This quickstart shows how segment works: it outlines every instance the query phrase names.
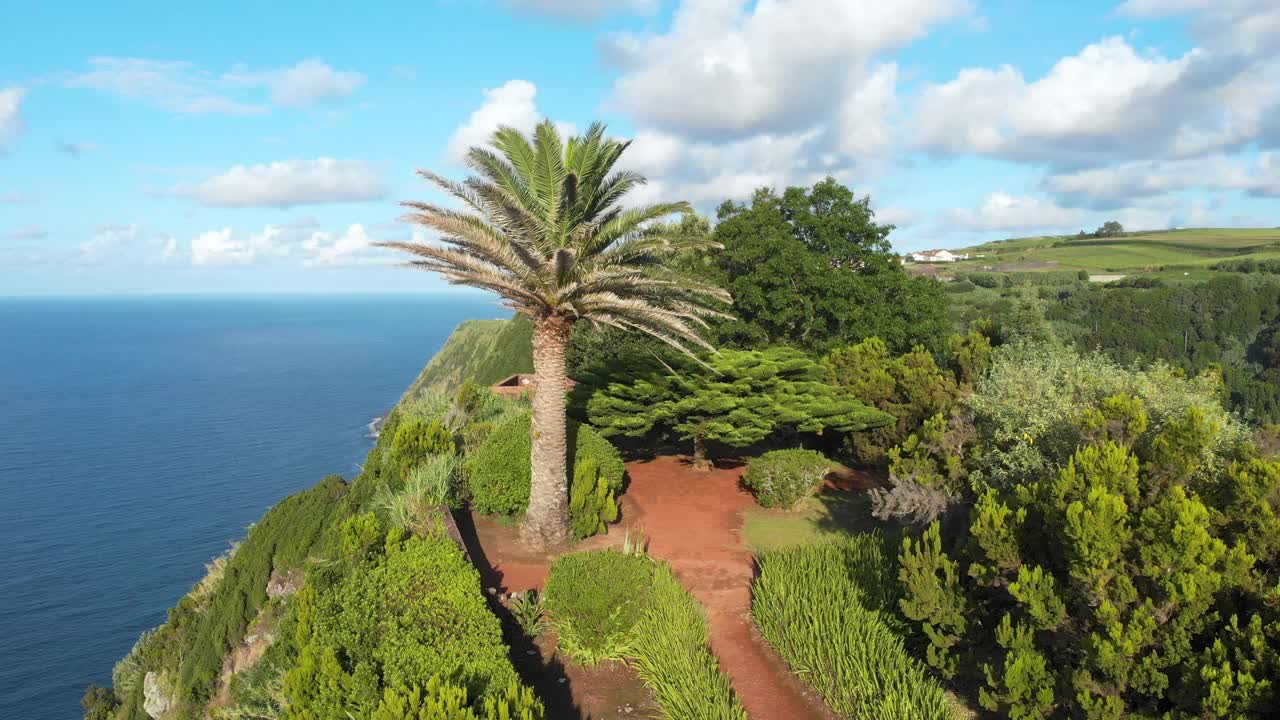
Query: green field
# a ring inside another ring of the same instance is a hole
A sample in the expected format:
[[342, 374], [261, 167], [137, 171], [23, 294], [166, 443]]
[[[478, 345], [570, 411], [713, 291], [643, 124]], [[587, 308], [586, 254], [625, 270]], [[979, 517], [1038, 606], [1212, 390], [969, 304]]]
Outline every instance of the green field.
[[1209, 266], [1222, 260], [1250, 257], [1260, 260], [1280, 258], [1280, 228], [1270, 229], [1195, 229], [1125, 234], [1106, 238], [1067, 236], [1043, 236], [1003, 240], [957, 250], [977, 257], [946, 267], [961, 271], [993, 270], [1000, 271], [1064, 269], [1083, 269], [1096, 274], [1128, 274], [1142, 272], [1181, 276], [1185, 273], [1202, 278], [1209, 272]]

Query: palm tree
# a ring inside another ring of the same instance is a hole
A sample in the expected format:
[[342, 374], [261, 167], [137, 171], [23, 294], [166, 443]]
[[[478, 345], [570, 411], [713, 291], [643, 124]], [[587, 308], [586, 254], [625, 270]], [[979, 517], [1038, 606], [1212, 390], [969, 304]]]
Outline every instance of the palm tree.
[[423, 202], [403, 202], [410, 211], [405, 219], [441, 234], [441, 243], [389, 242], [377, 244], [413, 254], [409, 266], [439, 273], [450, 282], [488, 290], [504, 297], [506, 305], [533, 320], [533, 366], [537, 378], [532, 400], [532, 488], [522, 532], [526, 541], [541, 547], [568, 539], [568, 481], [566, 473], [566, 352], [573, 325], [580, 320], [650, 334], [689, 354], [695, 347], [713, 350], [699, 335], [709, 317], [726, 316], [716, 307], [731, 300], [726, 291], [671, 268], [667, 263], [675, 254], [719, 247], [705, 238], [683, 236], [659, 219], [693, 212], [685, 202], [622, 208], [620, 200], [645, 180], [637, 174], [613, 168], [630, 143], [606, 137], [604, 125], [594, 123], [585, 134], [563, 140], [553, 123], [544, 120], [529, 137], [506, 126], [491, 136], [492, 149], [474, 146], [466, 157], [472, 176], [460, 183], [423, 170], [418, 173], [463, 205], [461, 210]]

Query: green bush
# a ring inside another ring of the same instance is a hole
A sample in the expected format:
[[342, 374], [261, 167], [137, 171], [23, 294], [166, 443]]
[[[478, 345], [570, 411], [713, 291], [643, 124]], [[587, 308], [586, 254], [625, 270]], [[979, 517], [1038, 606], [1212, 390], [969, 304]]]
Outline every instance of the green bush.
[[702, 607], [679, 583], [668, 566], [641, 554], [626, 554], [611, 550], [561, 556], [550, 569], [545, 592], [547, 607], [561, 647], [576, 662], [589, 665], [605, 660], [627, 660], [636, 668], [641, 678], [654, 692], [664, 716], [673, 720], [745, 720], [746, 714], [708, 645], [709, 631]]
[[895, 558], [878, 534], [856, 536], [846, 541], [789, 547], [766, 552], [759, 557], [759, 575], [752, 587], [752, 614], [763, 636], [801, 679], [820, 693], [828, 705], [842, 717], [858, 720], [949, 720], [955, 716], [939, 684], [927, 675], [923, 666], [906, 652], [901, 634], [904, 624], [893, 611], [899, 596]]
[[403, 476], [408, 474], [412, 469], [428, 461], [433, 456], [455, 453], [455, 445], [453, 437], [443, 426], [439, 420], [427, 421], [417, 417], [412, 417], [401, 422], [395, 433], [391, 448], [391, 461], [396, 470]]
[[475, 699], [475, 707], [488, 700], [501, 700], [517, 679], [502, 638], [501, 626], [480, 592], [479, 576], [457, 545], [446, 537], [414, 537], [404, 541], [394, 529], [364, 560], [358, 561], [331, 586], [318, 590], [310, 584], [293, 597], [294, 638], [299, 650], [298, 660], [283, 680], [291, 718], [370, 717], [385, 700], [387, 689], [429, 688], [433, 682], [445, 682]]
[[767, 452], [751, 461], [743, 477], [743, 482], [752, 492], [761, 506], [792, 509], [801, 501], [816, 492], [830, 469], [832, 463], [819, 452], [803, 449], [787, 449]]
[[628, 555], [614, 551], [569, 554], [557, 559], [550, 569], [544, 591], [547, 609], [558, 635], [560, 649], [579, 664], [590, 666], [605, 660], [621, 660], [631, 655], [632, 630], [649, 605], [652, 597], [655, 564], [644, 555]]
[[[503, 419], [464, 463], [464, 472], [471, 495], [473, 509], [484, 514], [517, 515], [527, 508], [531, 480], [530, 461], [530, 415], [526, 412], [517, 412]], [[568, 469], [575, 482], [570, 500], [579, 499], [578, 508], [571, 511], [571, 521], [581, 538], [603, 529], [603, 523], [616, 520], [616, 507], [612, 500], [622, 489], [625, 466], [618, 451], [593, 428], [570, 421], [568, 430], [573, 449]], [[594, 470], [578, 471], [578, 465], [594, 465]], [[594, 493], [598, 499], [586, 497]], [[591, 473], [596, 475], [593, 484]]]

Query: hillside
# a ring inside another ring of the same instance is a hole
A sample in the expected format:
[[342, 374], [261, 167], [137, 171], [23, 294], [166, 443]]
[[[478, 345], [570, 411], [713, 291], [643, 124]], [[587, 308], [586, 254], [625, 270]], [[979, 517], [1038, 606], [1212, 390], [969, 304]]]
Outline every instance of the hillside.
[[525, 316], [517, 315], [507, 320], [468, 320], [457, 327], [440, 350], [425, 367], [406, 392], [404, 398], [416, 398], [427, 392], [451, 394], [465, 382], [474, 382], [481, 385], [490, 385], [512, 374], [532, 372], [532, 325]]
[[997, 271], [1027, 271], [1060, 269], [1085, 270], [1092, 274], [1160, 273], [1165, 275], [1201, 279], [1214, 273], [1211, 266], [1223, 260], [1251, 258], [1258, 261], [1280, 259], [1280, 228], [1270, 229], [1195, 229], [1126, 233], [1114, 237], [1072, 236], [1044, 236], [1008, 239], [955, 250], [970, 255], [970, 260], [944, 266], [960, 271], [992, 270]]

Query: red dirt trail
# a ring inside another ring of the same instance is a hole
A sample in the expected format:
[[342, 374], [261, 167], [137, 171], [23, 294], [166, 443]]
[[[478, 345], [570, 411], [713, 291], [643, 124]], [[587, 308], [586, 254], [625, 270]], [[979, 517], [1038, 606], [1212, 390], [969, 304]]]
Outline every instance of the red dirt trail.
[[721, 468], [700, 472], [679, 458], [664, 457], [649, 461], [628, 463], [631, 482], [623, 498], [623, 525], [643, 529], [650, 555], [667, 560], [684, 586], [702, 603], [708, 614], [712, 648], [738, 694], [750, 718], [761, 720], [798, 720], [829, 717], [818, 700], [809, 695], [757, 633], [750, 616], [750, 587], [754, 573], [753, 560], [742, 539], [743, 511], [755, 503], [751, 495], [739, 486], [742, 468]]
[[[707, 610], [712, 648], [752, 720], [824, 720], [835, 716], [793, 676], [756, 630], [750, 616], [750, 587], [754, 573], [753, 559], [741, 536], [745, 510], [755, 504], [752, 496], [740, 486], [742, 468], [721, 467], [709, 471], [697, 470], [682, 458], [660, 457], [653, 460], [627, 463], [630, 483], [620, 501], [622, 521], [605, 536], [597, 536], [575, 546], [575, 551], [621, 545], [626, 532], [642, 531], [651, 556], [667, 560], [682, 583]], [[543, 586], [552, 557], [523, 548], [514, 528], [500, 526], [490, 519], [476, 517], [475, 528], [485, 556], [480, 563], [484, 585], [505, 591]]]

